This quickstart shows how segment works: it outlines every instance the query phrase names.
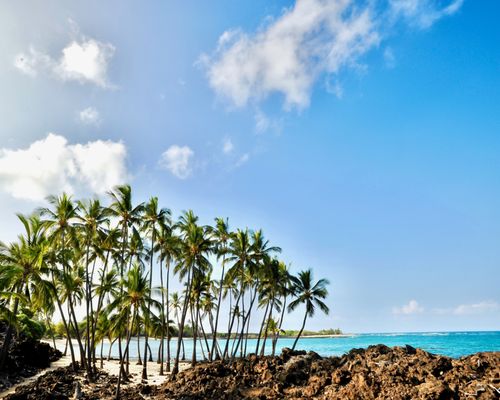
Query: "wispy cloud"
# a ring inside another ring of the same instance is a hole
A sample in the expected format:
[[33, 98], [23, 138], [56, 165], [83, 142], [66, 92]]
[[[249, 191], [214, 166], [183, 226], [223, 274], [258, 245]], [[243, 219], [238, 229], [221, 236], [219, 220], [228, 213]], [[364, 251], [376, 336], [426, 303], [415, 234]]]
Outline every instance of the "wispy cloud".
[[349, 1], [300, 0], [292, 7], [285, 10], [279, 18], [273, 19], [254, 35], [245, 33], [238, 29], [226, 31], [220, 36], [217, 49], [212, 56], [203, 55], [201, 61], [205, 65], [210, 86], [220, 95], [239, 107], [265, 98], [274, 93], [282, 94], [285, 100], [284, 105], [286, 109], [308, 107], [312, 86], [322, 73], [336, 73], [343, 67], [356, 62], [357, 58], [379, 42], [379, 35], [376, 31], [373, 16], [369, 7], [362, 8], [356, 7]]
[[452, 313], [456, 315], [461, 315], [480, 314], [490, 312], [500, 311], [500, 304], [494, 301], [482, 301], [482, 302], [470, 304], [462, 304], [458, 306], [453, 309]]
[[172, 145], [162, 154], [159, 163], [161, 167], [166, 169], [170, 171], [173, 175], [180, 179], [185, 179], [189, 177], [192, 173], [192, 168], [191, 161], [194, 155], [194, 151], [188, 146], [184, 146]]
[[[382, 40], [391, 34], [391, 27], [399, 20], [420, 28], [427, 28], [442, 18], [456, 13], [463, 4], [463, 0], [450, 0], [446, 6], [436, 0], [379, 0], [359, 2], [352, 0], [297, 0], [294, 5], [286, 9], [276, 18], [270, 16], [266, 17], [260, 29], [254, 33], [248, 33], [238, 28], [225, 31], [220, 35], [216, 49], [211, 55], [203, 54], [199, 62], [204, 66], [209, 84], [218, 96], [225, 99], [234, 107], [242, 107], [252, 103], [259, 103], [274, 94], [283, 95], [285, 110], [302, 109], [308, 107], [314, 85], [323, 76], [337, 76], [344, 69], [359, 69], [361, 57], [380, 44]], [[338, 81], [327, 78], [326, 82], [336, 82], [331, 91], [339, 97], [342, 93]], [[392, 50], [386, 48], [385, 57], [388, 65], [394, 65]]]
[[239, 157], [235, 164], [235, 167], [239, 167], [248, 162], [250, 157], [248, 153], [246, 153]]
[[82, 144], [69, 144], [66, 138], [60, 135], [50, 133], [43, 139], [34, 142], [24, 149], [0, 148], [0, 188], [15, 198], [38, 201], [50, 194], [56, 194], [63, 191], [73, 194], [95, 193], [100, 195], [118, 184], [125, 183], [129, 177], [126, 165], [126, 158], [127, 152], [124, 143], [98, 140]]
[[101, 120], [100, 115], [98, 111], [95, 107], [88, 107], [78, 112], [79, 119], [83, 124], [88, 125], [98, 126], [100, 124]]
[[408, 315], [422, 313], [424, 310], [424, 308], [420, 306], [418, 302], [415, 300], [410, 300], [407, 304], [400, 307], [393, 307], [392, 312], [393, 314], [398, 315]]
[[410, 24], [422, 29], [425, 29], [430, 27], [436, 22], [444, 17], [452, 15], [456, 13], [460, 9], [464, 2], [464, 0], [455, 0], [449, 1], [447, 5], [443, 6], [438, 1], [432, 0], [390, 0], [390, 12], [395, 20], [396, 19], [402, 18]]

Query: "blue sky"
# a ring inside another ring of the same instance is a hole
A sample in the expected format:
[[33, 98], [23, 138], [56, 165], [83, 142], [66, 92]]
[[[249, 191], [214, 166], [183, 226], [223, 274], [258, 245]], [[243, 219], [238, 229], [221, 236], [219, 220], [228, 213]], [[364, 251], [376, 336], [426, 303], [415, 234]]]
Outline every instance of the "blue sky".
[[[1, 240], [13, 240], [20, 228], [13, 213], [32, 211], [47, 194], [66, 190], [77, 196], [102, 195], [114, 184], [127, 181], [133, 185], [137, 202], [154, 195], [175, 213], [192, 208], [206, 224], [218, 216], [228, 217], [232, 227], [262, 228], [272, 244], [283, 247], [283, 258], [294, 270], [312, 267], [316, 276], [329, 278], [331, 316], [315, 316], [309, 328], [339, 327], [349, 332], [500, 329], [500, 55], [499, 3], [492, 1], [384, 0], [363, 2], [346, 0], [170, 2], [55, 2], [3, 3], [0, 9], [0, 204], [2, 208]], [[287, 327], [297, 327], [302, 316], [290, 315]]]

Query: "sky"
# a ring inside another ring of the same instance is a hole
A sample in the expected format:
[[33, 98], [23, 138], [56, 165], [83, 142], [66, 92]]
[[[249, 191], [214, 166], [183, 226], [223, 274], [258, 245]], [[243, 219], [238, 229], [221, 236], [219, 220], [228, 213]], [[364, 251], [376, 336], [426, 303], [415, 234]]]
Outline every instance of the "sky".
[[[216, 216], [228, 217], [231, 228], [262, 229], [269, 242], [284, 249], [280, 256], [294, 272], [312, 267], [315, 279], [328, 278], [330, 316], [318, 314], [308, 322], [307, 329], [340, 328], [346, 332], [384, 332], [474, 330], [500, 330], [500, 47], [499, 2], [464, 0], [278, 0], [184, 2], [60, 1], [1, 2], [0, 9], [0, 240], [10, 242], [22, 229], [14, 213], [28, 213], [44, 203], [46, 195], [67, 192], [76, 197], [102, 196], [116, 184], [131, 183], [136, 203], [155, 196], [177, 216], [182, 210], [193, 209], [202, 223], [211, 224]], [[284, 328], [298, 328], [302, 319], [302, 311], [289, 315]]]

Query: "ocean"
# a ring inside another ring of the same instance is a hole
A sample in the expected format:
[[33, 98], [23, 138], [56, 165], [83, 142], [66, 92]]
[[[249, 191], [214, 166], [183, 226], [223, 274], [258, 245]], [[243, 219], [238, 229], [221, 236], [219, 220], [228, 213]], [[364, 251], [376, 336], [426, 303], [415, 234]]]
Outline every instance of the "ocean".
[[[500, 331], [487, 331], [483, 332], [436, 332], [414, 333], [382, 333], [356, 334], [344, 337], [301, 338], [295, 348], [315, 352], [323, 356], [342, 355], [354, 348], [365, 348], [371, 345], [382, 344], [389, 346], [402, 346], [409, 345], [417, 348], [421, 348], [431, 353], [448, 356], [455, 358], [472, 354], [477, 352], [494, 351], [500, 351]], [[282, 348], [292, 346], [295, 339], [287, 338], [280, 338], [277, 345], [276, 354], [280, 353]], [[192, 355], [193, 341], [189, 339], [184, 339], [186, 359], [191, 359]], [[137, 358], [137, 339], [133, 338], [130, 344], [130, 357], [133, 359]], [[150, 339], [149, 341], [155, 360], [157, 356], [160, 340]], [[249, 339], [247, 347], [247, 353], [255, 352], [256, 339]], [[175, 356], [176, 339], [171, 339], [171, 356]], [[118, 347], [116, 342], [111, 351], [112, 357], [118, 357]], [[202, 360], [201, 342], [197, 343], [197, 358]], [[107, 356], [110, 344], [105, 340], [103, 347], [103, 354]], [[269, 340], [266, 344], [266, 354], [271, 354], [271, 344]], [[141, 356], [143, 355], [143, 342], [140, 338]], [[225, 345], [225, 340], [220, 340], [221, 346]], [[98, 355], [100, 351], [100, 344], [97, 349]]]

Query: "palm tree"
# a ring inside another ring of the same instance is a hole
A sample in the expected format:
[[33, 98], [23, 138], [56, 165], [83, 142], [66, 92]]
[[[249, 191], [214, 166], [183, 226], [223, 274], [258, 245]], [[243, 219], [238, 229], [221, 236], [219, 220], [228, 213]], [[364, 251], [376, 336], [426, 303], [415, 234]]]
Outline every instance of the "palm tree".
[[[13, 301], [11, 313], [14, 318], [17, 315], [19, 304], [23, 291], [30, 282], [37, 283], [41, 282], [43, 274], [47, 271], [46, 260], [48, 249], [48, 243], [44, 235], [44, 230], [43, 225], [38, 216], [34, 215], [28, 218], [19, 214], [18, 217], [25, 229], [25, 234], [19, 236], [19, 242], [7, 246], [0, 242], [0, 259], [4, 267], [2, 270], [3, 274], [7, 274], [11, 290], [16, 294], [10, 297]], [[4, 367], [13, 332], [14, 325], [11, 323], [8, 325], [2, 349], [0, 353], [0, 371]]]
[[128, 354], [131, 335], [135, 322], [140, 312], [147, 314], [150, 310], [151, 303], [156, 304], [150, 297], [150, 290], [147, 277], [142, 274], [140, 266], [136, 264], [130, 268], [124, 281], [124, 292], [114, 301], [119, 315], [123, 315], [126, 322], [126, 341], [124, 355], [120, 361], [121, 365], [119, 371], [116, 394], [116, 399], [119, 399], [120, 393], [120, 387], [126, 355]]
[[87, 359], [95, 365], [94, 332], [93, 328], [94, 324], [94, 317], [92, 295], [92, 282], [93, 274], [89, 274], [90, 252], [91, 247], [98, 238], [100, 233], [103, 232], [103, 225], [109, 222], [108, 216], [109, 211], [102, 207], [99, 200], [91, 200], [87, 201], [78, 201], [78, 208], [80, 212], [76, 217], [80, 222], [76, 224], [81, 230], [82, 238], [85, 248], [85, 277], [86, 323], [86, 337]]
[[[175, 272], [179, 274], [181, 279], [187, 276], [186, 285], [186, 294], [182, 311], [179, 329], [179, 343], [183, 335], [188, 308], [191, 297], [192, 282], [195, 276], [211, 269], [211, 265], [208, 256], [212, 251], [212, 242], [207, 233], [207, 229], [196, 225], [197, 218], [191, 211], [187, 211], [181, 218], [179, 226], [183, 236], [183, 242], [180, 255], [180, 261], [175, 268]], [[174, 376], [178, 373], [179, 365], [180, 346], [178, 345], [172, 375]], [[193, 334], [196, 335], [196, 330], [193, 323]], [[196, 359], [192, 359], [192, 365], [196, 363]], [[192, 340], [196, 342], [196, 336]]]
[[[144, 230], [150, 233], [151, 239], [150, 256], [149, 287], [151, 291], [152, 283], [153, 265], [155, 246], [155, 240], [157, 233], [157, 227], [163, 224], [170, 217], [170, 210], [164, 208], [160, 209], [158, 207], [158, 198], [153, 196], [145, 206], [143, 218], [144, 218]], [[142, 380], [147, 381], [147, 362], [148, 340], [149, 337], [147, 328], [145, 334], [144, 359], [142, 374]], [[163, 349], [162, 347], [161, 357], [160, 375], [163, 375]], [[147, 318], [150, 313], [150, 308], [148, 308]], [[162, 323], [164, 319], [164, 315], [162, 313]], [[150, 322], [146, 319], [146, 326]], [[149, 297], [151, 298], [151, 293], [149, 293]]]
[[[226, 256], [228, 249], [228, 243], [232, 235], [232, 234], [229, 230], [228, 219], [224, 220], [223, 218], [215, 218], [216, 224], [215, 228], [211, 230], [212, 235], [215, 241], [215, 246], [214, 250], [218, 259], [222, 256], [222, 264], [221, 262], [222, 269], [220, 281], [216, 311], [215, 322], [212, 345], [209, 358], [211, 360], [213, 359], [215, 350], [217, 346], [217, 337], [219, 317], [222, 295], [222, 289], [225, 276], [225, 266]], [[219, 354], [220, 358], [223, 355]]]
[[[129, 228], [140, 221], [141, 215], [144, 207], [142, 203], [134, 207], [132, 200], [132, 191], [130, 185], [121, 185], [123, 186], [118, 186], [112, 191], [108, 193], [112, 200], [112, 202], [109, 208], [111, 216], [118, 219], [118, 225], [121, 226], [121, 244], [120, 267], [119, 269], [121, 282], [123, 282], [126, 262], [125, 253], [127, 246]], [[121, 343], [121, 335], [118, 339], [119, 355], [120, 359], [122, 359], [123, 355]], [[120, 283], [120, 292], [123, 292], [123, 283]]]
[[[179, 330], [180, 324], [180, 322], [179, 317], [182, 310], [182, 301], [180, 297], [178, 292], [173, 292], [170, 297], [171, 297], [170, 302], [170, 306], [172, 309], [177, 322], [177, 326]], [[182, 347], [182, 357], [183, 361], [185, 359], [185, 355], [183, 338], [181, 336], [180, 339], [180, 344], [178, 339], [177, 345], [178, 347]]]
[[288, 308], [289, 312], [293, 311], [301, 304], [305, 305], [306, 310], [301, 328], [292, 346], [293, 351], [304, 329], [306, 323], [307, 317], [313, 317], [317, 305], [327, 316], [329, 312], [329, 308], [322, 300], [326, 298], [328, 294], [326, 287], [330, 282], [326, 279], [321, 279], [315, 283], [313, 282], [312, 271], [313, 270], [310, 269], [299, 272], [298, 276], [295, 281], [294, 288], [296, 299], [291, 302]]
[[[179, 257], [180, 243], [179, 237], [175, 235], [173, 226], [166, 220], [160, 227], [157, 240], [157, 250], [160, 254], [160, 284], [162, 289], [161, 291], [162, 323], [167, 325], [163, 327], [161, 341], [162, 355], [163, 357], [163, 346], [164, 338], [163, 333], [166, 332], [167, 336], [167, 348], [166, 371], [170, 373], [170, 364], [171, 360], [170, 349], [170, 335], [171, 331], [169, 326], [170, 322], [169, 285], [171, 263]], [[166, 285], [163, 291], [163, 276], [162, 261], [165, 260], [166, 272]], [[160, 367], [160, 372], [163, 372], [163, 366]], [[166, 299], [166, 306], [165, 303], [165, 297]], [[165, 310], [166, 312], [166, 319], [165, 316]]]

